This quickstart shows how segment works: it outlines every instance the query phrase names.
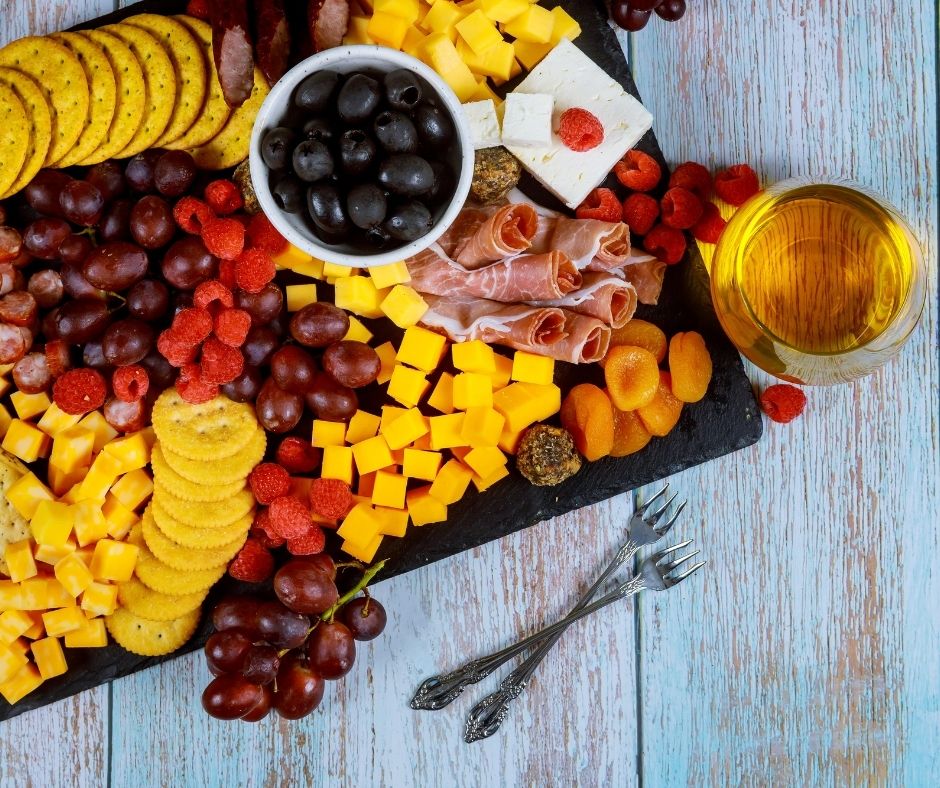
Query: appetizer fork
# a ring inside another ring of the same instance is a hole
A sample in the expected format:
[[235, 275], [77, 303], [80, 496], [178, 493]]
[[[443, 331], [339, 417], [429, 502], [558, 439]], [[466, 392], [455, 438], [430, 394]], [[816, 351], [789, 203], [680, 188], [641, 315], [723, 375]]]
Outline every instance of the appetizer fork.
[[[426, 679], [419, 687], [411, 701], [411, 708], [418, 710], [439, 710], [453, 702], [469, 685], [481, 681], [506, 662], [528, 648], [535, 641], [548, 637], [544, 631], [492, 654], [476, 659], [453, 671]], [[666, 535], [687, 504], [683, 501], [665, 523], [658, 523], [677, 496], [673, 494], [657, 511], [651, 511], [653, 504], [664, 497], [670, 488], [667, 484], [645, 504], [636, 506], [628, 525], [628, 539], [619, 549], [609, 564], [584, 594], [572, 610], [572, 614], [584, 608], [608, 579], [635, 555], [641, 547], [653, 544]], [[531, 659], [539, 654], [536, 665], [552, 647], [560, 636], [563, 628], [555, 635], [546, 639], [545, 645], [532, 655]]]

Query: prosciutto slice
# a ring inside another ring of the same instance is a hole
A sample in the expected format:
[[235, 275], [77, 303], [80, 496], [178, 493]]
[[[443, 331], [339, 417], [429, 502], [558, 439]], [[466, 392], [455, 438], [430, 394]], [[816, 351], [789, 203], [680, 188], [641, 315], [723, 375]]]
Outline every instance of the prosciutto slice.
[[573, 219], [566, 217], [553, 217], [539, 216], [529, 251], [536, 253], [552, 250], [563, 251], [580, 270], [604, 271], [623, 266], [630, 253], [630, 235], [628, 226], [621, 222], [608, 222], [592, 219]]
[[573, 363], [593, 363], [601, 361], [608, 351], [612, 332], [611, 327], [597, 319], [563, 309], [565, 319], [564, 328], [566, 336], [557, 342], [540, 350], [533, 351], [556, 359]]
[[539, 305], [562, 307], [577, 313], [597, 318], [613, 328], [620, 328], [632, 318], [636, 309], [638, 296], [633, 284], [612, 273], [584, 273], [582, 287], [559, 299], [541, 301]]
[[545, 301], [563, 298], [581, 286], [583, 277], [563, 253], [555, 252], [533, 255], [524, 254], [469, 271], [448, 258], [442, 256], [432, 247], [407, 261], [412, 288], [422, 293], [444, 296], [462, 295], [475, 296], [507, 303], [516, 303], [524, 301]]
[[666, 267], [665, 263], [650, 255], [637, 255], [628, 261], [619, 272], [623, 275], [626, 281], [632, 284], [636, 291], [639, 302], [648, 305], [656, 305], [662, 289]]
[[527, 251], [537, 230], [538, 218], [534, 208], [527, 204], [511, 204], [488, 210], [464, 209], [455, 222], [438, 242], [448, 256], [468, 270], [473, 270]]

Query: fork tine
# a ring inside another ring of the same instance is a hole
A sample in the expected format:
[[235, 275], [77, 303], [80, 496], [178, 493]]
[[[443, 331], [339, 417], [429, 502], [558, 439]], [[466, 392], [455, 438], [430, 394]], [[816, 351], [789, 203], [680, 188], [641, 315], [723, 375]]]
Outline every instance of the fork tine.
[[678, 496], [678, 492], [669, 497], [663, 506], [646, 518], [649, 525], [654, 527], [655, 525], [663, 514], [672, 504]]
[[667, 556], [670, 553], [674, 552], [687, 546], [693, 542], [692, 538], [664, 549], [656, 553], [652, 557], [657, 563]]
[[707, 561], [703, 561], [696, 564], [679, 575], [675, 577], [671, 577], [666, 578], [671, 585], [675, 585], [691, 575], [706, 565]]
[[669, 483], [666, 483], [665, 486], [645, 503], [636, 507], [636, 513], [642, 515], [644, 514], [651, 504], [667, 492], [669, 488]]
[[666, 523], [654, 529], [659, 534], [661, 538], [665, 536], [672, 527], [687, 505], [687, 501], [682, 501], [674, 513]]
[[700, 550], [696, 550], [691, 553], [668, 563], [658, 562], [657, 565], [664, 573], [668, 573], [687, 561], [693, 558], [701, 552]]

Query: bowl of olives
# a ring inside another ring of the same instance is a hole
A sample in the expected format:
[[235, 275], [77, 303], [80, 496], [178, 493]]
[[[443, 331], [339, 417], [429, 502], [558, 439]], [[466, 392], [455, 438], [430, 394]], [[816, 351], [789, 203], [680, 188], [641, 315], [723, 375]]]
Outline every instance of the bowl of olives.
[[469, 194], [475, 153], [457, 96], [431, 68], [407, 54], [379, 46], [347, 46], [325, 50], [297, 64], [271, 90], [254, 121], [249, 156], [252, 182], [263, 212], [292, 244], [321, 260], [358, 267], [380, 266], [410, 257], [431, 245], [453, 222]]

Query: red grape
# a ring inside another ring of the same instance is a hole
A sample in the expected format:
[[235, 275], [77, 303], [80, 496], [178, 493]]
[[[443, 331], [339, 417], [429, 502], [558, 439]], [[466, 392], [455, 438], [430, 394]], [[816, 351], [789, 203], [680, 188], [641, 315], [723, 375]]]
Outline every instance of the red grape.
[[258, 293], [250, 293], [240, 290], [236, 293], [236, 306], [248, 312], [252, 316], [252, 325], [262, 325], [267, 324], [276, 319], [281, 313], [283, 306], [283, 295], [281, 289], [273, 283], [269, 283]]
[[241, 676], [228, 674], [219, 676], [213, 679], [206, 688], [202, 696], [203, 707], [207, 713], [216, 718], [226, 720], [238, 719], [249, 713], [263, 700], [263, 691], [260, 686], [253, 684]]
[[613, 0], [611, 7], [611, 15], [615, 23], [625, 30], [632, 32], [638, 31], [645, 27], [649, 20], [652, 12], [648, 10], [639, 10], [633, 7], [629, 0]]
[[49, 309], [59, 304], [64, 294], [64, 287], [60, 273], [52, 269], [38, 270], [30, 276], [27, 287], [30, 294], [32, 294], [39, 306], [44, 309]]
[[110, 321], [110, 315], [106, 305], [101, 299], [85, 298], [78, 298], [62, 304], [58, 309], [55, 321], [55, 325], [57, 337], [72, 344], [79, 344], [84, 343], [99, 336], [103, 333]]
[[241, 673], [246, 661], [247, 656], [253, 644], [251, 638], [239, 629], [230, 629], [219, 632], [213, 633], [206, 642], [204, 650], [208, 665], [215, 675], [230, 673]]
[[71, 354], [69, 344], [61, 340], [52, 339], [46, 342], [44, 353], [50, 373], [54, 379], [72, 367]]
[[269, 326], [257, 325], [249, 329], [245, 342], [242, 347], [246, 365], [259, 367], [267, 363], [281, 343], [277, 335]]
[[89, 282], [96, 287], [113, 292], [123, 291], [142, 279], [146, 275], [149, 265], [149, 260], [146, 251], [137, 245], [121, 241], [114, 241], [99, 246], [88, 256], [82, 267], [82, 273]]
[[147, 370], [151, 384], [150, 389], [159, 392], [173, 385], [177, 376], [177, 369], [172, 366], [155, 348], [150, 353], [141, 360], [140, 364]]
[[0, 299], [0, 320], [14, 325], [28, 327], [34, 325], [38, 314], [38, 306], [34, 297], [28, 292], [24, 290], [9, 292]]
[[277, 649], [266, 642], [252, 645], [245, 655], [242, 673], [245, 678], [254, 683], [261, 685], [269, 684], [277, 677], [280, 661]]
[[192, 156], [184, 151], [179, 150], [164, 152], [156, 161], [154, 169], [154, 183], [158, 192], [166, 196], [174, 197], [182, 194], [188, 190], [192, 183], [196, 173], [195, 163]]
[[216, 276], [218, 268], [218, 259], [209, 253], [199, 236], [188, 236], [173, 243], [166, 252], [161, 263], [161, 270], [163, 277], [169, 285], [181, 290], [191, 290], [201, 283]]
[[160, 248], [168, 244], [173, 238], [176, 233], [176, 226], [174, 221], [172, 208], [166, 200], [156, 195], [147, 195], [139, 200], [133, 207], [130, 214], [130, 231], [134, 240], [143, 247], [151, 250]]
[[663, 0], [663, 2], [655, 8], [656, 14], [666, 21], [677, 21], [682, 18], [686, 11], [686, 4], [685, 0]]
[[315, 379], [319, 371], [316, 361], [307, 351], [295, 345], [285, 345], [276, 351], [270, 359], [271, 376], [280, 387], [294, 394], [304, 394], [312, 388]]
[[649, 11], [654, 9], [660, 5], [664, 0], [629, 0], [629, 4], [635, 9], [641, 11]]
[[37, 394], [47, 390], [52, 382], [52, 378], [45, 354], [40, 352], [31, 352], [16, 362], [12, 370], [12, 377], [18, 389], [27, 394]]
[[97, 232], [98, 237], [101, 242], [106, 242], [118, 240], [127, 240], [131, 239], [130, 228], [130, 218], [134, 203], [128, 199], [118, 199], [107, 206], [98, 225]]
[[85, 277], [81, 269], [81, 265], [75, 264], [63, 264], [60, 269], [60, 274], [65, 292], [69, 296], [74, 299], [81, 298], [92, 298], [103, 300], [107, 297], [103, 291], [93, 286]]
[[61, 209], [59, 203], [59, 196], [63, 188], [74, 179], [66, 173], [58, 170], [46, 169], [41, 169], [24, 189], [27, 202], [33, 209], [42, 214], [49, 216], [61, 216]]
[[264, 383], [264, 377], [258, 368], [245, 365], [240, 375], [233, 380], [221, 386], [221, 392], [232, 401], [254, 403]]
[[148, 321], [154, 322], [165, 316], [169, 308], [169, 291], [167, 287], [162, 281], [155, 279], [143, 279], [131, 287], [127, 294], [127, 304], [128, 312], [133, 316]]
[[124, 193], [125, 189], [124, 176], [118, 163], [112, 160], [108, 160], [92, 166], [85, 175], [85, 180], [97, 187], [107, 202]]
[[271, 686], [265, 685], [261, 687], [263, 693], [261, 701], [251, 710], [240, 718], [242, 721], [251, 722], [256, 722], [267, 716], [273, 705], [274, 697], [274, 692]]
[[116, 430], [122, 433], [130, 433], [139, 431], [146, 426], [147, 415], [147, 407], [144, 400], [137, 400], [130, 403], [111, 396], [105, 403], [103, 409], [103, 415], [108, 424]]
[[324, 370], [340, 384], [352, 388], [364, 387], [376, 379], [380, 370], [381, 363], [378, 355], [370, 346], [362, 342], [349, 340], [343, 340], [330, 345], [324, 352], [322, 360]]
[[358, 597], [345, 604], [341, 609], [339, 616], [342, 621], [349, 629], [355, 639], [361, 641], [372, 640], [384, 631], [387, 621], [387, 615], [383, 606], [372, 597]]
[[305, 306], [293, 315], [290, 322], [290, 333], [297, 342], [309, 347], [326, 347], [334, 342], [340, 341], [345, 336], [349, 329], [349, 317], [344, 311], [331, 304], [320, 302], [316, 302]]
[[336, 680], [347, 674], [354, 664], [356, 653], [355, 639], [346, 625], [337, 621], [329, 622], [321, 621], [316, 627], [308, 640], [307, 647], [307, 654], [313, 667], [326, 680]]
[[304, 409], [304, 401], [302, 396], [285, 391], [273, 379], [269, 379], [262, 387], [256, 398], [256, 413], [259, 421], [265, 430], [274, 433], [282, 433], [287, 432], [294, 428], [301, 419]]
[[58, 254], [59, 258], [63, 263], [81, 265], [95, 247], [91, 240], [87, 235], [75, 234], [71, 234], [63, 240], [58, 249]]
[[280, 601], [288, 608], [297, 612], [319, 616], [331, 607], [338, 599], [339, 595], [333, 579], [312, 563], [301, 560], [290, 560], [281, 567], [275, 575], [273, 584], [275, 593]]
[[311, 713], [321, 702], [325, 687], [323, 679], [301, 655], [292, 652], [282, 659], [277, 678], [277, 689], [274, 695], [274, 708], [281, 717], [287, 719], [299, 719]]
[[317, 376], [311, 389], [305, 396], [307, 407], [311, 409], [317, 418], [330, 421], [348, 421], [355, 413], [358, 408], [358, 398], [355, 391], [339, 383], [331, 376], [324, 373]]
[[23, 284], [24, 278], [22, 272], [9, 263], [0, 263], [0, 295], [5, 295], [13, 291], [23, 289]]
[[104, 357], [101, 340], [97, 338], [84, 342], [81, 348], [82, 354], [83, 364], [99, 371], [110, 371], [110, 366]]
[[332, 580], [335, 580], [336, 574], [336, 567], [332, 558], [326, 552], [313, 555], [295, 558], [294, 560], [304, 562], [313, 566]]
[[81, 180], [73, 180], [64, 186], [59, 196], [60, 207], [65, 218], [74, 223], [88, 227], [95, 225], [101, 217], [105, 201], [101, 192], [94, 184]]
[[125, 179], [132, 190], [139, 192], [153, 192], [155, 188], [154, 179], [154, 169], [156, 162], [163, 153], [157, 149], [149, 149], [135, 156], [129, 160], [125, 168]]
[[23, 242], [27, 251], [35, 257], [45, 260], [58, 260], [58, 252], [60, 244], [71, 234], [71, 228], [67, 222], [58, 218], [40, 218], [27, 225], [23, 237]]
[[138, 363], [142, 359], [150, 352], [154, 345], [155, 333], [153, 326], [148, 322], [134, 318], [127, 318], [113, 323], [106, 330], [102, 338], [102, 348], [104, 356], [108, 363], [117, 366], [125, 366]]
[[19, 326], [15, 326], [5, 323], [0, 323], [0, 363], [6, 364], [16, 362], [25, 356], [32, 343], [32, 338], [28, 331]]
[[213, 610], [213, 626], [219, 631], [234, 628], [242, 629], [247, 635], [255, 640], [264, 640], [279, 648], [298, 648], [305, 640], [311, 623], [307, 616], [290, 611], [277, 601], [269, 601], [259, 600], [252, 597], [229, 597], [218, 603]]

